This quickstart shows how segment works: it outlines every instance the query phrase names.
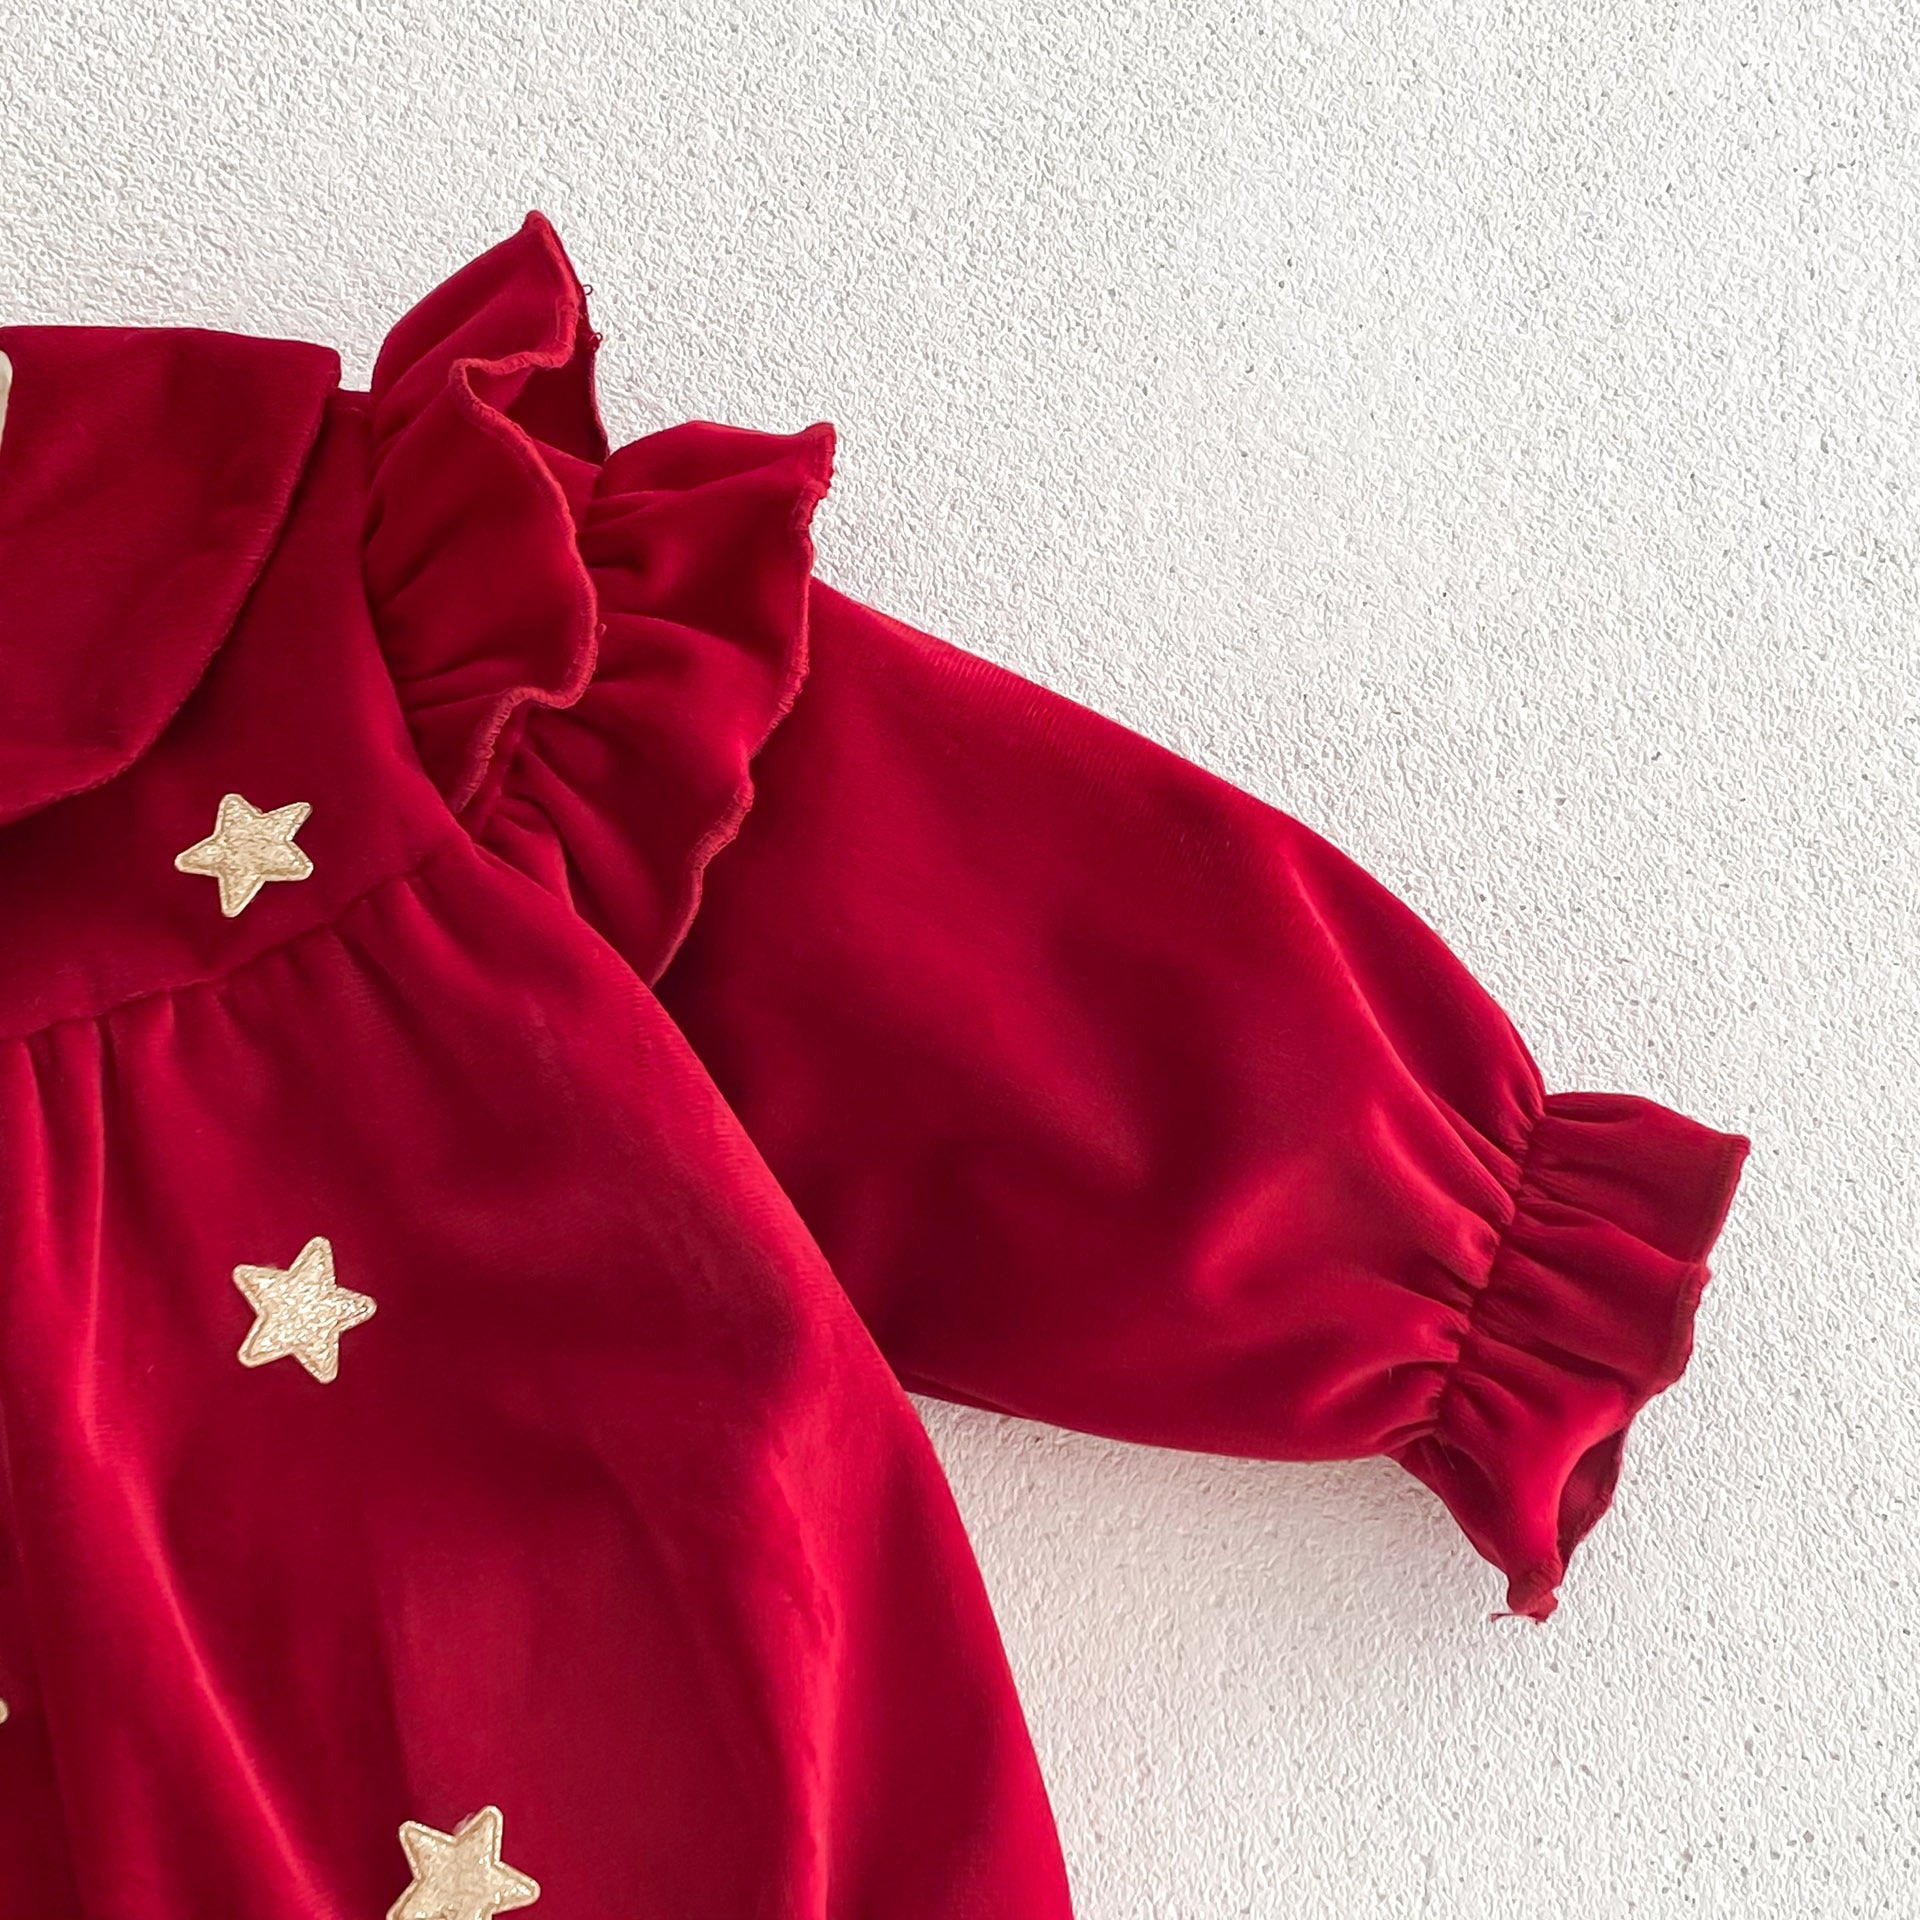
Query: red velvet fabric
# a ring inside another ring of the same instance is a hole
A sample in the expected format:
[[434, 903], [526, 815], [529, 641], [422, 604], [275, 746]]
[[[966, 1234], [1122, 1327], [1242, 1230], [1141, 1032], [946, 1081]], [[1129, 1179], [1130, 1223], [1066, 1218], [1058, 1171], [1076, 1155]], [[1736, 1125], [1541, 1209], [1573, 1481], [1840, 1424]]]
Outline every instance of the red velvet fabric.
[[[401, 321], [361, 395], [322, 348], [186, 331], [0, 329], [16, 378], [0, 456], [0, 1274], [0, 1856], [0, 1920], [349, 1920], [386, 1912], [408, 1883], [399, 1823], [452, 1828], [487, 1804], [551, 1920], [971, 1920], [1069, 1911], [1048, 1805], [980, 1581], [906, 1388], [1140, 1441], [1284, 1459], [1392, 1454], [1442, 1496], [1523, 1612], [1544, 1619], [1571, 1550], [1609, 1502], [1628, 1424], [1686, 1362], [1694, 1306], [1748, 1143], [1630, 1094], [1547, 1093], [1523, 1042], [1433, 931], [1313, 832], [1119, 727], [834, 591], [814, 576], [810, 517], [832, 478], [832, 428], [764, 435], [697, 420], [609, 451], [592, 390], [593, 329], [560, 243], [537, 215]], [[317, 1234], [378, 1312], [343, 1336], [337, 1379], [236, 1359], [252, 1318], [235, 1266], [285, 1266]], [[223, 917], [211, 882], [173, 866], [231, 791], [268, 810], [305, 801], [312, 874]]]

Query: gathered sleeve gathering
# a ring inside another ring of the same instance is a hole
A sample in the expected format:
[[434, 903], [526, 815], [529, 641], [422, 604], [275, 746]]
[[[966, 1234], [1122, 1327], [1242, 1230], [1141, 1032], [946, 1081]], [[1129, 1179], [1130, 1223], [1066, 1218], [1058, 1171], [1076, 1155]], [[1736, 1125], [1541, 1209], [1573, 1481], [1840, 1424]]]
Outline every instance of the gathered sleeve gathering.
[[756, 806], [707, 877], [704, 904], [660, 989], [907, 1383], [924, 1392], [1128, 1439], [1275, 1459], [1392, 1455], [1441, 1495], [1477, 1548], [1508, 1575], [1512, 1609], [1544, 1618], [1571, 1550], [1609, 1502], [1629, 1422], [1687, 1362], [1695, 1304], [1747, 1144], [1632, 1094], [1548, 1092], [1509, 1021], [1428, 925], [1315, 832], [1115, 724], [816, 583], [809, 679], [755, 768]]

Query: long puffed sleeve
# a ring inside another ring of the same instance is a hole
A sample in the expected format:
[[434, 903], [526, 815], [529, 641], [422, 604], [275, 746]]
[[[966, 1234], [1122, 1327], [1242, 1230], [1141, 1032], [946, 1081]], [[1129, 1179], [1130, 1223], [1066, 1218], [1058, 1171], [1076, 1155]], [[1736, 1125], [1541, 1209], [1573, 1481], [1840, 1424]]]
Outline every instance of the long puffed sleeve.
[[1321, 836], [1118, 725], [814, 582], [805, 687], [753, 765], [754, 803], [734, 842], [707, 868], [703, 903], [659, 990], [819, 1241], [904, 1382], [918, 1391], [1131, 1440], [1275, 1459], [1392, 1455], [1442, 1496], [1477, 1549], [1507, 1573], [1512, 1610], [1545, 1619], [1571, 1550], [1609, 1503], [1629, 1421], [1687, 1362], [1694, 1308], [1749, 1143], [1631, 1094], [1548, 1092], [1515, 1029], [1434, 931]]
[[814, 578], [810, 519], [832, 480], [832, 425], [773, 435], [694, 420], [609, 450], [592, 384], [596, 335], [577, 278], [544, 219], [529, 222], [420, 303], [383, 348], [370, 393], [367, 589], [420, 759], [477, 842], [569, 902], [661, 994], [811, 1230], [903, 1381], [919, 1391], [1134, 1440], [1270, 1458], [1395, 1457], [1442, 1495], [1478, 1549], [1507, 1572], [1512, 1609], [1545, 1618], [1570, 1551], [1610, 1500], [1628, 1423], [1686, 1364], [1696, 1300], [1749, 1143], [1631, 1094], [1553, 1093], [1507, 1019], [1429, 926], [1311, 830], [1114, 723], [844, 596]]

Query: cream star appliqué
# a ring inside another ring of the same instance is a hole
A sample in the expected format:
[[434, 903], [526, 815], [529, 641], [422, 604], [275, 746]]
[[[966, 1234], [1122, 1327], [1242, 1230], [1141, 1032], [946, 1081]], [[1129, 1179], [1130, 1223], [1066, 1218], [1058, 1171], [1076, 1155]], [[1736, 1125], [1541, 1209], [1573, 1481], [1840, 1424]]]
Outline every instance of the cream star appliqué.
[[234, 1282], [255, 1310], [256, 1319], [237, 1355], [244, 1366], [260, 1366], [287, 1355], [296, 1358], [317, 1381], [334, 1381], [339, 1367], [339, 1342], [344, 1332], [370, 1319], [377, 1307], [372, 1297], [341, 1287], [335, 1279], [333, 1252], [329, 1240], [317, 1236], [309, 1241], [287, 1270], [245, 1264], [234, 1269]]
[[532, 1905], [541, 1896], [538, 1883], [502, 1863], [503, 1816], [498, 1808], [489, 1805], [463, 1821], [451, 1835], [409, 1820], [399, 1828], [399, 1837], [414, 1876], [411, 1884], [389, 1910], [386, 1920], [493, 1920], [493, 1916]]
[[267, 881], [295, 881], [307, 878], [314, 869], [310, 858], [292, 839], [312, 811], [310, 803], [298, 802], [269, 811], [259, 810], [238, 794], [228, 793], [220, 801], [213, 834], [177, 855], [174, 865], [181, 871], [217, 879], [222, 913], [229, 918], [240, 914]]

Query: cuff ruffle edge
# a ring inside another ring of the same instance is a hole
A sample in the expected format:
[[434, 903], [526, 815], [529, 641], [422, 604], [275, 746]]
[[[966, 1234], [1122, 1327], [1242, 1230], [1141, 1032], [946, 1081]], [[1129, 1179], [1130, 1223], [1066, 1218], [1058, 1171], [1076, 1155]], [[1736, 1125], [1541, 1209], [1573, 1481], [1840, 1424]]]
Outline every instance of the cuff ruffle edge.
[[1642, 1407], [1681, 1375], [1692, 1353], [1694, 1313], [1709, 1272], [1705, 1257], [1721, 1230], [1750, 1145], [1746, 1136], [1719, 1132], [1637, 1095], [1563, 1093], [1547, 1097], [1523, 1159], [1513, 1212], [1483, 1287], [1472, 1302], [1461, 1348], [1444, 1382], [1430, 1430], [1394, 1456], [1443, 1499], [1478, 1551], [1507, 1575], [1509, 1612], [1543, 1622], [1553, 1611], [1570, 1554], [1611, 1502], [1629, 1426]]

